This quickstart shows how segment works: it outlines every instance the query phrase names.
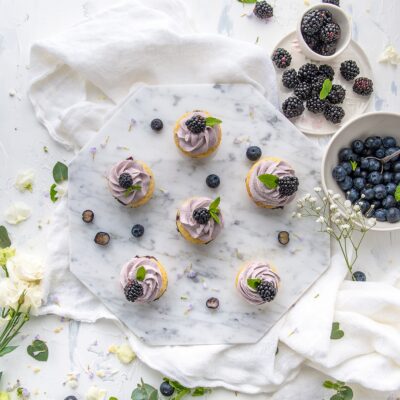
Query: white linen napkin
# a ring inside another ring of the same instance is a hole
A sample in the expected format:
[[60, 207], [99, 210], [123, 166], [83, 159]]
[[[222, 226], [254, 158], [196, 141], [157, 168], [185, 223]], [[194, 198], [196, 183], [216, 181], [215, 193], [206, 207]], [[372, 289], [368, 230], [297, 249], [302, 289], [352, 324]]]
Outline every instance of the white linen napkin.
[[[322, 377], [312, 372], [317, 370], [349, 383], [356, 382], [368, 388], [384, 391], [400, 389], [400, 339], [398, 321], [400, 306], [400, 290], [385, 283], [342, 282], [347, 272], [340, 255], [333, 257], [331, 267], [284, 318], [256, 344], [234, 345], [152, 347], [143, 343], [123, 326], [69, 271], [68, 224], [66, 199], [62, 199], [54, 215], [49, 235], [48, 270], [45, 280], [47, 302], [39, 313], [51, 313], [89, 322], [102, 318], [114, 319], [124, 329], [136, 353], [149, 366], [189, 386], [219, 386], [248, 393], [275, 392], [273, 398], [281, 400], [294, 398], [296, 384], [306, 387]], [[268, 57], [257, 46], [214, 35], [199, 35], [192, 32], [184, 6], [179, 0], [129, 0], [103, 12], [75, 26], [62, 34], [34, 45], [32, 49], [32, 69], [34, 76], [30, 96], [37, 116], [55, 140], [76, 151], [95, 134], [128, 94], [142, 84], [225, 83], [249, 83], [254, 85], [276, 106], [277, 98], [274, 70]], [[346, 336], [339, 340], [330, 340], [332, 321], [338, 321]], [[283, 389], [286, 382], [292, 390]], [[320, 380], [312, 384], [322, 386]]]

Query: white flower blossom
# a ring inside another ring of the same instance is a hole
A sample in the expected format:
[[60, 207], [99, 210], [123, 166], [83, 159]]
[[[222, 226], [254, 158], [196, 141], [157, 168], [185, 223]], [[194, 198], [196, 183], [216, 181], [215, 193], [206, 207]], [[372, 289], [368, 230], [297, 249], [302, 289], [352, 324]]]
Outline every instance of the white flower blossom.
[[336, 204], [332, 204], [330, 207], [330, 210], [334, 211], [338, 209], [338, 206]]
[[318, 212], [321, 211], [321, 207], [319, 206], [318, 206], [314, 209]]
[[340, 194], [337, 194], [337, 193], [333, 195], [332, 198], [334, 200], [339, 200], [341, 198]]
[[132, 362], [136, 357], [136, 355], [133, 351], [129, 344], [126, 344], [126, 343], [119, 346], [114, 345], [110, 346], [109, 350], [109, 353], [116, 354], [118, 359], [121, 363], [128, 364]]
[[7, 261], [7, 268], [11, 277], [17, 280], [19, 279], [26, 282], [32, 282], [39, 281], [43, 279], [43, 268], [42, 264], [38, 260], [33, 257], [21, 254], [19, 253]]
[[329, 227], [328, 226], [326, 230], [328, 233], [332, 233], [334, 231]]
[[31, 170], [25, 170], [27, 171], [20, 172], [17, 176], [16, 180], [15, 185], [18, 190], [22, 192], [28, 190], [28, 191], [32, 191], [34, 179], [34, 172]]
[[351, 208], [352, 206], [352, 204], [350, 200], [346, 200], [344, 203], [344, 206], [347, 208]]
[[9, 207], [6, 211], [5, 214], [5, 218], [8, 223], [13, 225], [18, 224], [23, 221], [29, 218], [31, 214], [31, 210], [30, 207], [25, 204], [21, 202], [17, 202]]
[[85, 396], [85, 399], [88, 400], [104, 400], [104, 399], [106, 395], [107, 391], [103, 389], [99, 389], [97, 386], [91, 386]]
[[360, 211], [360, 206], [357, 204], [353, 206], [354, 211], [356, 211], [356, 212]]
[[314, 190], [317, 194], [318, 193], [322, 191], [323, 190], [319, 187], [315, 187]]
[[328, 195], [333, 196], [334, 192], [331, 190], [329, 190], [327, 191]]

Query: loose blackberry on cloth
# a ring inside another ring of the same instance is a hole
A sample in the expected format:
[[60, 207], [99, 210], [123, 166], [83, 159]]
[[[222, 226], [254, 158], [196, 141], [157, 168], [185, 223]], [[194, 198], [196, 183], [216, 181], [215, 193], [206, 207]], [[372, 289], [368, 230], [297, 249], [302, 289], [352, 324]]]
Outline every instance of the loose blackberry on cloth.
[[[133, 348], [144, 363], [187, 386], [222, 386], [229, 389], [251, 393], [274, 392], [273, 399], [296, 399], [299, 388], [321, 384], [321, 377], [315, 370], [348, 383], [357, 383], [369, 389], [387, 391], [400, 389], [400, 336], [396, 325], [400, 307], [400, 292], [396, 285], [400, 277], [393, 269], [383, 269], [381, 282], [358, 282], [344, 281], [347, 271], [340, 255], [334, 252], [330, 268], [285, 317], [256, 344], [197, 346], [148, 346], [127, 330], [69, 271], [68, 224], [66, 199], [62, 199], [52, 218], [47, 261], [48, 269], [46, 278], [47, 302], [41, 309], [41, 314], [55, 314], [91, 323], [102, 318], [112, 319], [124, 329]], [[34, 79], [29, 93], [38, 119], [45, 125], [53, 139], [71, 149], [78, 150], [93, 137], [129, 94], [143, 84], [248, 83], [253, 85], [273, 104], [278, 103], [274, 69], [268, 56], [257, 46], [219, 36], [196, 34], [191, 27], [183, 2], [176, 0], [123, 1], [53, 38], [39, 42], [33, 47], [31, 63]], [[341, 340], [330, 340], [332, 321], [338, 321], [345, 334]], [[200, 63], [191, 54], [197, 54], [208, 63]]]

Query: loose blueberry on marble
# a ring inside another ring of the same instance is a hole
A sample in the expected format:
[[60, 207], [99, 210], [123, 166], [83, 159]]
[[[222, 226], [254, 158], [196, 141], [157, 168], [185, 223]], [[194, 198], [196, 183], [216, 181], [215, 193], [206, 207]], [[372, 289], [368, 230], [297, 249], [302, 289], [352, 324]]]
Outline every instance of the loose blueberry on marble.
[[75, 396], [71, 395], [69, 396], [68, 396], [63, 400], [77, 400], [77, 398]]
[[165, 381], [161, 383], [160, 387], [160, 391], [163, 396], [167, 396], [168, 397], [172, 396], [175, 390], [174, 387], [169, 384], [170, 383]]
[[144, 232], [144, 227], [140, 224], [136, 224], [132, 227], [131, 232], [133, 237], [138, 238], [142, 236], [143, 236]]
[[207, 299], [206, 304], [207, 308], [212, 309], [217, 309], [219, 306], [219, 300], [217, 298], [213, 297]]
[[394, 208], [389, 208], [387, 211], [387, 221], [390, 223], [395, 223], [400, 221], [400, 210], [397, 208], [396, 208], [392, 207]]
[[290, 239], [290, 237], [289, 232], [285, 231], [280, 231], [278, 235], [278, 239], [279, 243], [283, 245], [287, 245], [289, 243]]
[[108, 233], [104, 232], [98, 232], [95, 236], [94, 240], [96, 244], [103, 246], [107, 245], [110, 241], [110, 236]]
[[257, 146], [251, 146], [247, 148], [246, 154], [247, 158], [251, 161], [256, 161], [261, 157], [262, 153], [261, 149]]
[[220, 179], [218, 175], [214, 174], [211, 174], [207, 176], [206, 181], [207, 186], [214, 189], [215, 188], [217, 188], [220, 184]]
[[353, 279], [356, 281], [366, 281], [366, 275], [361, 271], [355, 271], [353, 274]]
[[160, 119], [157, 118], [152, 120], [150, 125], [152, 130], [157, 131], [161, 131], [163, 128], [163, 123], [161, 119]]
[[92, 222], [94, 218], [94, 214], [92, 210], [84, 210], [82, 214], [82, 220], [86, 223], [90, 223]]

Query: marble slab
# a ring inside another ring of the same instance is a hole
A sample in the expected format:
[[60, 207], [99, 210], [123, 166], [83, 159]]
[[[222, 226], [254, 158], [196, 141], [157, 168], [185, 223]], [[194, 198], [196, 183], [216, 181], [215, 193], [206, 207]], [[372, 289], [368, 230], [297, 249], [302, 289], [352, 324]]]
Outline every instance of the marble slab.
[[[282, 157], [294, 166], [301, 182], [299, 196], [319, 185], [321, 156], [321, 150], [305, 137], [250, 85], [197, 85], [191, 86], [172, 86], [144, 87], [130, 96], [93, 140], [72, 161], [69, 171], [69, 199], [71, 270], [111, 311], [137, 335], [149, 344], [160, 345], [225, 344], [256, 342], [268, 331], [326, 269], [331, 258], [328, 238], [317, 232], [317, 226], [314, 220], [292, 220], [291, 215], [295, 205], [291, 205], [282, 210], [267, 210], [256, 207], [248, 198], [243, 180], [251, 164], [244, 155], [249, 144], [260, 145], [264, 155]], [[204, 109], [222, 120], [223, 140], [218, 152], [210, 159], [193, 161], [179, 153], [173, 141], [172, 130], [175, 120], [184, 113], [194, 109]], [[195, 195], [220, 196], [226, 228], [214, 242], [206, 246], [198, 246], [187, 243], [175, 229], [176, 210], [184, 199]], [[155, 196], [147, 205], [137, 209], [125, 208], [112, 198], [107, 189], [106, 173], [113, 164], [132, 155], [146, 162], [153, 170], [156, 182]], [[135, 255], [153, 255], [163, 263], [168, 273], [169, 281], [168, 289], [160, 300], [144, 305], [127, 303], [118, 282], [121, 265]], [[282, 280], [281, 288], [274, 302], [261, 306], [253, 306], [247, 303], [237, 294], [234, 283], [236, 274], [243, 262], [256, 258], [269, 260], [276, 266]], [[112, 238], [108, 247], [100, 247], [94, 243], [93, 239], [97, 231], [107, 231]], [[217, 173], [221, 179], [221, 186], [214, 190], [206, 187], [205, 178], [210, 173]], [[288, 230], [292, 239], [285, 248], [277, 242], [277, 233], [282, 230]], [[135, 223], [143, 224], [146, 231], [142, 238], [134, 239], [129, 232]], [[158, 134], [149, 127], [152, 118], [162, 118], [165, 128]], [[95, 218], [92, 224], [82, 223], [81, 214], [84, 209], [94, 210]], [[206, 308], [205, 303], [208, 297], [219, 297], [220, 309], [212, 311]], [[187, 278], [189, 270], [197, 272], [197, 279]]]

